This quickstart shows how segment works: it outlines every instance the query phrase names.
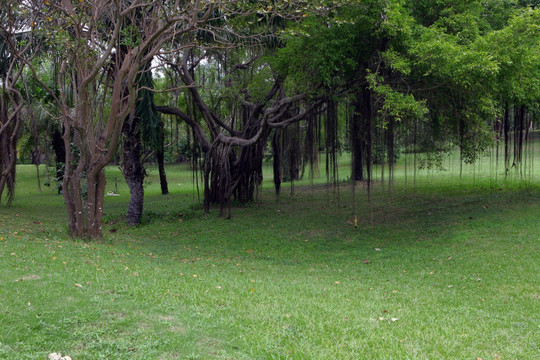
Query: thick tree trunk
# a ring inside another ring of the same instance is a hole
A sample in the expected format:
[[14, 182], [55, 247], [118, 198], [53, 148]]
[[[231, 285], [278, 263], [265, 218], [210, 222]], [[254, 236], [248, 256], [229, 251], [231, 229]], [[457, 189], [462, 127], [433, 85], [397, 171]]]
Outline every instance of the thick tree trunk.
[[135, 225], [140, 224], [142, 216], [144, 199], [144, 192], [143, 183], [145, 175], [145, 170], [140, 160], [141, 154], [141, 141], [139, 125], [137, 120], [134, 116], [124, 124], [124, 145], [123, 149], [124, 153], [124, 160], [122, 166], [122, 171], [130, 191], [130, 200], [126, 217], [128, 225]]
[[[66, 169], [62, 185], [64, 198], [68, 215], [68, 228], [71, 235], [77, 237], [83, 237], [86, 233], [86, 229], [85, 216], [86, 210], [83, 206], [81, 184], [81, 176], [84, 166], [81, 160], [75, 170], [71, 170], [70, 166], [66, 166]], [[71, 162], [66, 161], [66, 165]]]
[[241, 147], [239, 156], [235, 153], [235, 149], [231, 145], [219, 144], [212, 148], [205, 160], [205, 208], [208, 209], [210, 203], [215, 203], [220, 204], [220, 216], [223, 215], [223, 211], [230, 202], [233, 197], [243, 204], [253, 201], [256, 187], [260, 185], [262, 181], [262, 165], [264, 145], [266, 142], [266, 136], [262, 140], [251, 146]]
[[239, 160], [234, 163], [235, 171], [237, 172], [239, 180], [237, 188], [232, 190], [235, 198], [243, 204], [253, 201], [256, 189], [262, 182], [263, 177], [262, 172], [262, 167], [264, 147], [265, 142], [260, 142], [250, 147], [242, 148]]
[[98, 238], [102, 236], [102, 226], [103, 210], [104, 196], [106, 181], [104, 170], [103, 169], [96, 172], [92, 171], [87, 175], [87, 187], [88, 189], [86, 205], [87, 215], [87, 224], [86, 233], [89, 238]]

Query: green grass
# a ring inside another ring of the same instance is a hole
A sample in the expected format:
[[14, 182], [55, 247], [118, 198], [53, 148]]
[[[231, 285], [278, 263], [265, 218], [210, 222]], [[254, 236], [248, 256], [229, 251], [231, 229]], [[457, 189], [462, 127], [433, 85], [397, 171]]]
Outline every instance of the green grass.
[[[337, 189], [306, 180], [296, 185], [293, 199], [285, 188], [278, 202], [271, 191], [271, 179], [265, 179], [258, 203], [235, 207], [230, 221], [217, 217], [217, 209], [206, 215], [202, 212], [186, 166], [167, 167], [171, 196], [160, 196], [156, 170], [152, 171], [146, 191], [144, 224], [133, 229], [122, 222], [129, 194], [117, 168], [109, 167], [107, 191], [113, 191], [116, 176], [120, 197], [106, 197], [104, 239], [92, 243], [68, 238], [63, 198], [47, 188], [39, 194], [35, 180], [35, 167], [19, 166], [16, 200], [12, 207], [0, 207], [0, 359], [46, 359], [49, 353], [60, 352], [76, 359], [515, 359], [540, 359], [540, 190], [537, 172], [525, 180], [488, 177], [479, 171], [460, 179], [455, 172], [419, 172], [415, 189], [410, 172], [406, 189], [399, 166], [394, 191], [388, 192], [378, 183], [369, 199], [359, 184], [356, 200], [359, 229], [353, 229], [350, 186], [342, 183], [337, 197]], [[343, 159], [340, 175], [347, 178], [347, 157]]]

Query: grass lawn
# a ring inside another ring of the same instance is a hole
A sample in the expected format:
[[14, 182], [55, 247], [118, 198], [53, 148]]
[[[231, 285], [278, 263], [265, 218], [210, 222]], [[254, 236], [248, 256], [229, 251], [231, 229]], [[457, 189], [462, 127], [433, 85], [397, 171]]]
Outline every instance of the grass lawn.
[[490, 166], [466, 170], [467, 176], [461, 179], [452, 172], [419, 172], [415, 189], [409, 172], [407, 188], [403, 184], [404, 173], [397, 172], [395, 189], [390, 193], [377, 184], [370, 199], [358, 185], [356, 203], [359, 225], [357, 230], [353, 227], [350, 184], [328, 189], [317, 181], [297, 184], [292, 199], [286, 187], [279, 201], [275, 199], [268, 176], [255, 204], [234, 207], [232, 220], [217, 218], [218, 210], [203, 214], [185, 165], [167, 167], [171, 196], [160, 196], [156, 169], [152, 171], [146, 190], [144, 225], [132, 228], [122, 223], [129, 195], [118, 168], [109, 167], [107, 191], [114, 190], [116, 176], [119, 196], [106, 198], [104, 240], [91, 242], [68, 238], [63, 198], [45, 187], [42, 194], [37, 189], [34, 166], [19, 166], [16, 199], [12, 207], [0, 206], [0, 359], [46, 359], [49, 353], [58, 352], [76, 359], [504, 359], [540, 359], [540, 189], [537, 173], [526, 181], [480, 176]]

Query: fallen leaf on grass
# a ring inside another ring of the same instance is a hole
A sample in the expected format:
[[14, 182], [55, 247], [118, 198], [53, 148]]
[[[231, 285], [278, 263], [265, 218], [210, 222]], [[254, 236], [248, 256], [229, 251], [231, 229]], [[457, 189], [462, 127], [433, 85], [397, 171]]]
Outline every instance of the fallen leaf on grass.
[[17, 281], [15, 282], [20, 281], [33, 280], [37, 280], [41, 278], [39, 275], [27, 275], [29, 276], [25, 276], [19, 279], [14, 280]]
[[80, 284], [77, 283], [73, 285], [76, 287], [82, 288], [83, 286]]
[[52, 353], [48, 355], [48, 360], [72, 360], [71, 357], [67, 356], [62, 356], [62, 354], [58, 353]]
[[362, 262], [365, 264], [369, 264], [370, 262], [371, 261], [367, 259]]

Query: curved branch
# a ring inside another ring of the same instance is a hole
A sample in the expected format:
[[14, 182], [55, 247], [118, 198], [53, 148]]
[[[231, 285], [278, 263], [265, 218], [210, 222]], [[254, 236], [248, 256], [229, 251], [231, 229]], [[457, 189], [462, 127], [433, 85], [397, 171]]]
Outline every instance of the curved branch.
[[186, 122], [192, 129], [199, 142], [201, 145], [202, 149], [205, 153], [209, 151], [211, 147], [209, 142], [206, 137], [202, 128], [199, 124], [186, 114], [177, 107], [163, 106], [156, 106], [156, 110], [164, 114], [174, 115], [180, 118]]
[[277, 119], [281, 116], [276, 116], [270, 119], [268, 123], [269, 128], [284, 128], [288, 127], [291, 123], [297, 122], [303, 119], [318, 107], [322, 103], [319, 101], [317, 101], [307, 108], [305, 111], [285, 120], [278, 122], [271, 121]]

